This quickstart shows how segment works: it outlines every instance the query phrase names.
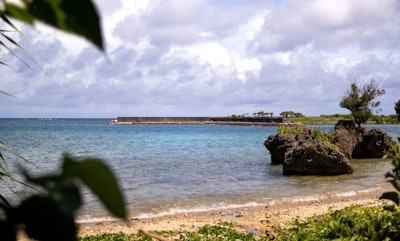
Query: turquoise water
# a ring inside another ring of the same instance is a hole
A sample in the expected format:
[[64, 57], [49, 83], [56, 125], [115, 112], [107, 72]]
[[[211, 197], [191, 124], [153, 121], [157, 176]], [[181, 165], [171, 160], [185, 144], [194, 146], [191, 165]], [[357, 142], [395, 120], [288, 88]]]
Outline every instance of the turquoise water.
[[[67, 152], [79, 157], [92, 156], [103, 158], [114, 170], [123, 188], [129, 208], [131, 217], [144, 217], [169, 213], [211, 209], [229, 206], [263, 205], [273, 203], [279, 200], [298, 200], [318, 198], [322, 196], [337, 195], [350, 195], [382, 187], [385, 183], [384, 174], [391, 169], [390, 162], [385, 160], [351, 160], [355, 173], [351, 175], [333, 176], [282, 176], [282, 166], [270, 164], [270, 156], [263, 144], [269, 135], [276, 132], [276, 127], [205, 125], [106, 125], [107, 119], [66, 119], [48, 120], [0, 119], [0, 139], [34, 164], [26, 164], [33, 173], [40, 174], [52, 172], [58, 167], [62, 153]], [[82, 217], [92, 219], [107, 216], [92, 195], [85, 193], [86, 204], [81, 213]], [[395, 138], [400, 135], [400, 125], [383, 125], [378, 127], [386, 131]], [[21, 162], [7, 153], [6, 158], [10, 163]], [[324, 130], [331, 130], [333, 126], [315, 126]]]

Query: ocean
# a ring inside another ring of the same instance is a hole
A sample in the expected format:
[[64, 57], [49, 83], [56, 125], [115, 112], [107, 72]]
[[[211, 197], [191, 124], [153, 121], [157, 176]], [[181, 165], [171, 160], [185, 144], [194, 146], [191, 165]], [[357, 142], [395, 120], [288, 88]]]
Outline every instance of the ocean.
[[[385, 173], [391, 170], [390, 161], [381, 159], [360, 159], [351, 160], [351, 164], [355, 170], [354, 174], [335, 176], [282, 176], [282, 166], [271, 164], [269, 152], [263, 144], [269, 135], [276, 133], [276, 127], [209, 125], [107, 125], [108, 119], [0, 119], [0, 140], [6, 144], [16, 152], [30, 161], [26, 163], [7, 152], [2, 152], [13, 170], [20, 164], [36, 175], [52, 173], [59, 168], [61, 156], [65, 151], [77, 157], [100, 157], [112, 168], [122, 187], [128, 207], [130, 218], [150, 217], [181, 212], [203, 211], [228, 207], [241, 207], [259, 205], [272, 205], [277, 202], [288, 201], [315, 200], [323, 197], [340, 196], [349, 196], [376, 190], [388, 185], [384, 177]], [[90, 221], [108, 219], [109, 215], [96, 199], [88, 191], [84, 189], [85, 205], [79, 214], [82, 221]], [[396, 140], [400, 133], [400, 125], [367, 125], [366, 128], [379, 128], [385, 131]], [[313, 126], [322, 130], [333, 130], [333, 125]], [[14, 187], [22, 196], [24, 191], [19, 187]], [[7, 192], [6, 188], [2, 186], [3, 191]]]

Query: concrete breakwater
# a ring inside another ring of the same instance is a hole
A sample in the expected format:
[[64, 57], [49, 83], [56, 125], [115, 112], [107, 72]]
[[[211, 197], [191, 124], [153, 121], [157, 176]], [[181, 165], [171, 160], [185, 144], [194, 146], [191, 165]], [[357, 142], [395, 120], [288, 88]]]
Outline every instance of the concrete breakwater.
[[118, 118], [107, 123], [109, 124], [116, 125], [133, 124], [214, 124], [237, 125], [252, 125], [271, 126], [283, 124], [289, 122], [288, 118], [278, 117], [241, 117], [237, 118], [223, 117], [116, 117]]

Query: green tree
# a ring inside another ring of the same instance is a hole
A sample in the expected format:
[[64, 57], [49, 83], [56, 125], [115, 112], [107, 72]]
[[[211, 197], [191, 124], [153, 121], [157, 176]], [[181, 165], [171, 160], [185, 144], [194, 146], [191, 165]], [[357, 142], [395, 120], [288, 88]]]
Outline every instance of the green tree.
[[304, 115], [302, 113], [296, 112], [292, 114], [294, 115], [292, 116], [297, 117], [304, 117]]
[[257, 117], [263, 117], [268, 114], [266, 113], [268, 112], [260, 111], [258, 112], [252, 114], [254, 115], [252, 116]]
[[395, 107], [394, 108], [396, 112], [398, 120], [400, 121], [400, 99], [395, 103]]
[[294, 113], [293, 111], [284, 111], [280, 113], [280, 116], [285, 117], [292, 117]]
[[353, 117], [356, 124], [360, 127], [362, 123], [364, 123], [373, 115], [372, 111], [375, 110], [377, 113], [381, 110], [377, 108], [380, 106], [380, 101], [373, 101], [378, 97], [384, 94], [386, 90], [379, 89], [375, 80], [371, 79], [369, 83], [365, 85], [358, 85], [357, 81], [352, 81], [350, 89], [342, 99], [339, 105], [343, 108], [348, 109]]

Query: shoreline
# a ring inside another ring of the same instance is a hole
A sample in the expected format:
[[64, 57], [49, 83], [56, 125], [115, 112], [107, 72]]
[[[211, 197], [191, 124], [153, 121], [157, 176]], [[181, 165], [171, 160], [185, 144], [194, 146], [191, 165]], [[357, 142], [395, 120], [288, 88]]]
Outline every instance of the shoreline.
[[226, 222], [233, 223], [239, 231], [254, 230], [263, 234], [273, 232], [274, 227], [284, 228], [288, 227], [297, 219], [304, 219], [311, 216], [323, 214], [327, 212], [344, 208], [353, 205], [384, 205], [386, 201], [379, 200], [379, 196], [384, 192], [389, 190], [381, 189], [377, 189], [366, 192], [359, 192], [354, 195], [332, 196], [328, 196], [318, 199], [309, 200], [283, 201], [268, 205], [267, 204], [241, 207], [221, 208], [215, 210], [186, 212], [178, 213], [146, 218], [131, 218], [127, 221], [114, 220], [108, 221], [78, 222], [79, 226], [79, 236], [95, 235], [101, 233], [117, 233], [121, 232], [126, 234], [137, 233], [141, 230], [150, 231], [195, 231], [205, 225], [217, 225]]

